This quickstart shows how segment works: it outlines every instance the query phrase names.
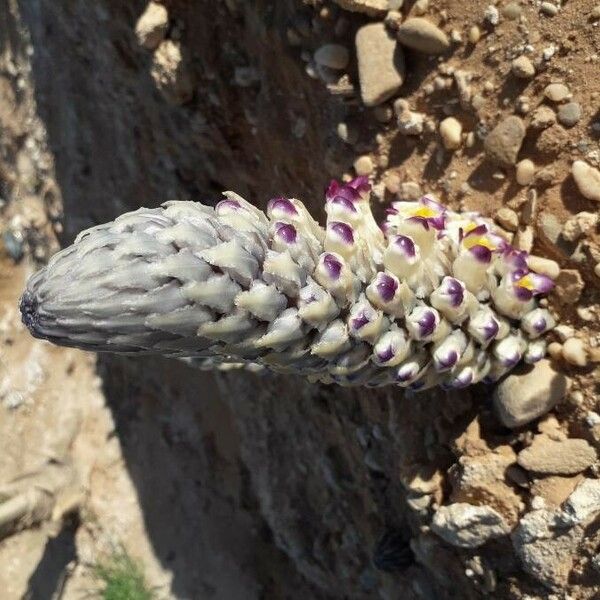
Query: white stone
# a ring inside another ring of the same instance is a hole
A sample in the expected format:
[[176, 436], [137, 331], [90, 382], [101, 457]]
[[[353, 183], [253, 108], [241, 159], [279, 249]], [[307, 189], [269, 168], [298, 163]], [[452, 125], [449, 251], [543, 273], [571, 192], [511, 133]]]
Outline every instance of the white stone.
[[467, 503], [456, 503], [440, 507], [434, 515], [431, 525], [433, 531], [451, 545], [463, 548], [477, 548], [491, 539], [501, 537], [508, 534], [510, 529], [502, 516], [495, 510], [488, 506], [478, 506]]

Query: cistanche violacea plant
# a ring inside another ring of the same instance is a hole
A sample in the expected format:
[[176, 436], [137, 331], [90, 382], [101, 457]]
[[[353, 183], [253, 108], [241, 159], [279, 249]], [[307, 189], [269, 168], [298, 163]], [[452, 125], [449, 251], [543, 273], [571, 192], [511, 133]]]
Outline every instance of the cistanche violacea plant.
[[326, 192], [327, 227], [321, 227], [297, 199], [275, 198], [269, 202], [266, 214], [230, 191], [213, 209], [196, 202], [171, 201], [156, 209], [140, 209], [81, 233], [72, 245], [56, 254], [29, 282], [21, 301], [23, 320], [33, 335], [61, 345], [121, 353], [149, 353], [205, 360], [216, 365], [256, 365], [285, 373], [298, 373], [328, 383], [372, 386], [397, 385], [419, 391], [435, 385], [458, 389], [484, 380], [493, 382], [522, 361], [533, 364], [547, 352], [543, 334], [556, 324], [548, 310], [538, 306], [538, 297], [552, 289], [552, 280], [527, 268], [527, 254], [510, 246], [491, 221], [473, 213], [453, 213], [427, 195], [416, 202], [394, 202], [381, 229], [376, 223], [369, 204], [370, 184], [360, 176], [346, 184], [331, 183]]

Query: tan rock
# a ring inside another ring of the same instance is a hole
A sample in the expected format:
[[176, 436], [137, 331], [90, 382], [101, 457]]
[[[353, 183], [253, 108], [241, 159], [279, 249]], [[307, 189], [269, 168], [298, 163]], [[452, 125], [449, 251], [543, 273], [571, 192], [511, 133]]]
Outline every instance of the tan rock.
[[565, 375], [555, 371], [549, 360], [542, 360], [531, 367], [518, 369], [499, 383], [493, 393], [494, 408], [497, 416], [504, 425], [511, 428], [517, 428], [545, 414], [566, 396], [568, 385], [568, 380]]
[[462, 129], [462, 125], [455, 117], [448, 117], [440, 123], [439, 131], [445, 148], [449, 150], [454, 150], [459, 148], [461, 144]]
[[523, 121], [518, 117], [514, 116], [510, 116], [499, 123], [487, 136], [484, 143], [484, 149], [488, 158], [499, 165], [506, 166], [514, 165], [517, 161], [517, 157], [523, 141], [526, 131]]
[[334, 0], [337, 4], [348, 11], [362, 13], [372, 17], [384, 16], [386, 12], [390, 9], [389, 0]]
[[519, 162], [516, 167], [516, 179], [518, 184], [524, 186], [530, 185], [533, 181], [535, 172], [535, 164], [529, 159], [524, 159]]
[[535, 496], [541, 496], [550, 508], [555, 508], [561, 505], [569, 496], [573, 491], [577, 485], [584, 477], [580, 474], [573, 476], [549, 476], [544, 478], [536, 479], [531, 486], [531, 494]]
[[356, 35], [356, 48], [361, 95], [363, 103], [367, 106], [375, 106], [395, 95], [402, 85], [405, 77], [405, 63], [403, 51], [394, 38], [391, 37], [383, 23], [374, 23], [365, 25], [359, 29]]
[[580, 192], [585, 198], [599, 202], [600, 202], [600, 171], [597, 169], [580, 160], [575, 160], [572, 166], [572, 174]]
[[571, 438], [559, 441], [553, 440], [542, 434], [535, 436], [532, 444], [520, 452], [517, 459], [519, 465], [525, 469], [532, 472], [562, 475], [572, 475], [582, 472], [594, 463], [596, 459], [596, 451], [586, 440]]
[[578, 270], [574, 269], [563, 269], [560, 272], [556, 280], [556, 286], [553, 293], [561, 304], [571, 304], [578, 301], [584, 288], [584, 282]]
[[135, 28], [135, 32], [138, 43], [149, 50], [155, 50], [164, 38], [168, 28], [169, 22], [168, 12], [164, 5], [150, 1], [137, 22]]
[[445, 53], [450, 47], [450, 43], [448, 38], [442, 30], [426, 19], [420, 17], [408, 18], [398, 29], [397, 34], [400, 43], [414, 50], [427, 54], [435, 55]]
[[182, 56], [180, 44], [172, 40], [165, 40], [160, 45], [155, 52], [153, 58], [153, 63], [151, 69], [151, 75], [157, 87], [167, 99], [175, 104], [182, 104], [190, 100], [193, 94], [193, 86], [191, 76], [186, 64]]

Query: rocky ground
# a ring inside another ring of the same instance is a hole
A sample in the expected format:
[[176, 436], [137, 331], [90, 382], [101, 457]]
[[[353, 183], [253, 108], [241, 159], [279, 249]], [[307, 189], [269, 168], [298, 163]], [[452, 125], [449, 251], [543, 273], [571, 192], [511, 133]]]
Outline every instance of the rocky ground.
[[[545, 1], [409, 0], [167, 0], [160, 2], [0, 0], [0, 500], [0, 589], [4, 598], [80, 599], [97, 589], [90, 565], [119, 545], [140, 562], [160, 598], [550, 598], [595, 599], [600, 581], [600, 408], [598, 401], [600, 244], [597, 231], [600, 196], [600, 7], [594, 0]], [[19, 320], [17, 301], [26, 277], [81, 229], [141, 206], [154, 206], [171, 197], [215, 202], [223, 189], [234, 189], [262, 207], [274, 195], [298, 196], [321, 217], [323, 189], [331, 177], [370, 176], [379, 212], [392, 200], [432, 193], [453, 209], [476, 210], [493, 218], [517, 247], [533, 252], [531, 267], [557, 280], [547, 304], [561, 323], [551, 335], [548, 360], [506, 379], [497, 388], [407, 396], [396, 390], [349, 390], [245, 373], [206, 374], [168, 360], [97, 357], [31, 340]]]

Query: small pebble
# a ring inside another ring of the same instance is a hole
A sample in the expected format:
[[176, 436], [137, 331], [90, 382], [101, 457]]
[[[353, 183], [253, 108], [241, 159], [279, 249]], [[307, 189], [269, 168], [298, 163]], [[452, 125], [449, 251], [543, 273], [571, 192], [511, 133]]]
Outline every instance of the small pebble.
[[555, 5], [550, 2], [542, 2], [541, 6], [540, 7], [541, 12], [549, 16], [554, 16], [559, 13], [559, 8]]
[[326, 44], [317, 49], [314, 54], [314, 59], [317, 64], [335, 70], [342, 70], [346, 68], [349, 62], [350, 55], [347, 48], [338, 44]]
[[522, 9], [520, 5], [516, 2], [510, 2], [502, 8], [502, 15], [508, 19], [513, 20], [518, 19], [521, 15]]
[[529, 255], [527, 262], [528, 267], [533, 271], [539, 274], [545, 275], [554, 280], [559, 276], [560, 271], [560, 267], [556, 261], [535, 255]]
[[553, 329], [553, 333], [555, 333], [558, 337], [561, 342], [565, 342], [568, 339], [574, 337], [576, 331], [572, 327], [564, 324], [559, 324]]
[[529, 159], [525, 159], [520, 161], [516, 166], [516, 179], [518, 184], [522, 186], [530, 185], [533, 181], [535, 173], [535, 166], [533, 162]]
[[468, 36], [469, 42], [474, 45], [480, 40], [481, 36], [481, 32], [478, 26], [474, 25], [469, 29]]
[[515, 235], [514, 244], [516, 248], [522, 251], [531, 252], [533, 246], [534, 236], [534, 231], [532, 226], [528, 225], [520, 228]]
[[356, 159], [353, 165], [357, 175], [361, 176], [365, 176], [369, 175], [373, 172], [374, 166], [371, 157], [368, 155], [363, 155]]
[[599, 202], [600, 202], [600, 171], [597, 169], [580, 160], [575, 160], [572, 166], [572, 174], [580, 192], [585, 198]]
[[406, 20], [398, 29], [397, 36], [400, 43], [414, 50], [427, 54], [435, 55], [445, 53], [450, 47], [450, 43], [448, 38], [442, 30], [426, 19], [419, 17], [414, 17]]
[[152, 50], [156, 49], [164, 38], [168, 29], [169, 19], [167, 9], [161, 4], [151, 1], [146, 8], [138, 20], [135, 27], [135, 33], [139, 44], [147, 49]]
[[523, 79], [532, 79], [535, 75], [535, 68], [533, 64], [529, 58], [525, 56], [521, 56], [513, 60], [511, 68], [513, 74], [517, 77]]
[[412, 11], [413, 11], [415, 15], [420, 16], [426, 14], [429, 8], [429, 0], [418, 0], [414, 3], [413, 7]]
[[544, 89], [544, 93], [545, 97], [551, 101], [556, 103], [561, 102], [565, 100], [570, 97], [570, 90], [566, 85], [558, 83], [554, 83], [549, 85]]
[[460, 147], [461, 143], [462, 125], [455, 117], [448, 117], [441, 122], [439, 129], [443, 142], [445, 148], [449, 150], [454, 150]]
[[540, 106], [533, 112], [530, 127], [536, 130], [546, 129], [556, 123], [556, 114], [550, 107], [546, 106]]
[[401, 181], [401, 177], [396, 173], [393, 172], [386, 174], [384, 181], [385, 186], [388, 192], [395, 195], [400, 191]]
[[357, 140], [358, 136], [356, 130], [345, 122], [340, 122], [337, 126], [336, 131], [339, 138], [346, 143], [350, 144], [354, 144]]
[[580, 120], [582, 116], [582, 110], [581, 105], [577, 102], [570, 102], [560, 106], [558, 110], [558, 120], [563, 126], [568, 127], [572, 127], [576, 125]]
[[488, 158], [497, 164], [504, 166], [514, 165], [517, 161], [517, 157], [523, 141], [526, 131], [523, 121], [518, 116], [509, 116], [499, 123], [487, 136], [484, 142], [484, 149]]
[[547, 350], [550, 357], [554, 360], [558, 360], [562, 359], [562, 344], [555, 342], [551, 342], [548, 346]]
[[600, 19], [600, 5], [598, 5], [592, 10], [591, 15], [590, 15], [592, 19]]
[[596, 276], [600, 278], [600, 263], [597, 263], [594, 268], [594, 272]]
[[500, 15], [498, 9], [493, 5], [489, 5], [484, 12], [484, 18], [490, 25], [495, 26], [499, 24], [500, 19]]
[[511, 209], [507, 207], [501, 207], [497, 212], [495, 218], [498, 223], [507, 230], [513, 232], [517, 231], [519, 224], [519, 219], [517, 213]]
[[570, 364], [581, 367], [585, 367], [587, 364], [587, 354], [585, 346], [582, 340], [576, 337], [572, 337], [564, 342], [562, 349], [562, 357]]

